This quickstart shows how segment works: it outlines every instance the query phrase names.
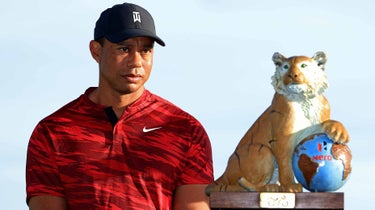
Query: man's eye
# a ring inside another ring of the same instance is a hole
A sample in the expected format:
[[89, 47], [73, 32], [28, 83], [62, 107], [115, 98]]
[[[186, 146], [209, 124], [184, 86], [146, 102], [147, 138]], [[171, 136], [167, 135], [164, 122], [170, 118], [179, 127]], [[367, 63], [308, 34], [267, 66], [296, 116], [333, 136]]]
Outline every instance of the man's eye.
[[118, 49], [123, 52], [128, 52], [130, 50], [126, 47], [122, 47]]
[[143, 53], [147, 54], [145, 53], [151, 53], [152, 51], [152, 49], [144, 49], [143, 52]]

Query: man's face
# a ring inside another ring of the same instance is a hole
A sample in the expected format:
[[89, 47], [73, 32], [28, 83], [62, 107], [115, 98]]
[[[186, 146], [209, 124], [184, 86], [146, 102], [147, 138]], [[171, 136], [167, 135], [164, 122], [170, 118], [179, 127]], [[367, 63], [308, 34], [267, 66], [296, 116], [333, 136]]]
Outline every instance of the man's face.
[[153, 61], [153, 52], [154, 40], [147, 37], [138, 37], [134, 38], [128, 39], [118, 43], [112, 43], [105, 38], [102, 45], [96, 42], [99, 46], [98, 56], [96, 60], [99, 64], [99, 68], [100, 76], [98, 85], [108, 91], [114, 91], [122, 95], [124, 94], [139, 93], [143, 91], [145, 82], [148, 80], [151, 72]]

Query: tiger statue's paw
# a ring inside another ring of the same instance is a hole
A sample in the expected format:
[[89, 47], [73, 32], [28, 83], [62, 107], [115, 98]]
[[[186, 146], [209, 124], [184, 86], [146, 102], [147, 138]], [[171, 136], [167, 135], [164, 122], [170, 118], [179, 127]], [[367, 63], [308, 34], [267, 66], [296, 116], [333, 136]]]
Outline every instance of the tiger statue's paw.
[[279, 192], [280, 190], [281, 189], [279, 184], [263, 184], [255, 185], [249, 182], [243, 177], [241, 177], [238, 181], [239, 185], [245, 189], [246, 190], [250, 192], [256, 192], [254, 191], [261, 192]]
[[263, 186], [258, 190], [261, 192], [280, 192], [281, 190], [280, 185], [276, 184], [268, 184]]
[[301, 184], [289, 184], [287, 185], [281, 185], [280, 187], [280, 191], [283, 192], [290, 192], [295, 193], [304, 191], [303, 190], [303, 188]]
[[322, 123], [322, 127], [324, 131], [328, 136], [328, 137], [332, 139], [336, 142], [341, 144], [345, 144], [349, 142], [350, 138], [348, 133], [346, 129], [342, 123], [334, 120], [327, 120], [323, 122]]

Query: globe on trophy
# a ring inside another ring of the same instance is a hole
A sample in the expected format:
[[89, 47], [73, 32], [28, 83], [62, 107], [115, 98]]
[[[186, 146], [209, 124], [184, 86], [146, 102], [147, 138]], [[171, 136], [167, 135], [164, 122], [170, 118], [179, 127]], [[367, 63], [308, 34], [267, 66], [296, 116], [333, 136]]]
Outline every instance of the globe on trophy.
[[296, 147], [293, 155], [292, 164], [294, 174], [298, 182], [302, 184], [304, 188], [312, 192], [327, 192], [336, 191], [344, 185], [348, 179], [351, 172], [351, 164], [352, 156], [349, 147], [346, 145], [335, 143], [325, 134], [316, 134], [302, 140]]

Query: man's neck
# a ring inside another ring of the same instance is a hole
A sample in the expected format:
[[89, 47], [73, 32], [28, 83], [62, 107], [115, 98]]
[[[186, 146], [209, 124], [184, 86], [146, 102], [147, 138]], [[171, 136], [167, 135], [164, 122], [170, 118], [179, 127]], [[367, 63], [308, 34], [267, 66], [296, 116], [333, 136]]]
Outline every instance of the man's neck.
[[126, 94], [122, 94], [118, 92], [114, 91], [109, 91], [101, 89], [103, 88], [98, 87], [89, 95], [89, 99], [95, 103], [105, 106], [112, 107], [113, 111], [115, 112], [117, 117], [120, 118], [125, 108], [137, 100], [142, 95], [144, 91], [144, 87], [134, 92]]

